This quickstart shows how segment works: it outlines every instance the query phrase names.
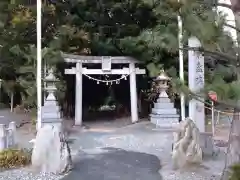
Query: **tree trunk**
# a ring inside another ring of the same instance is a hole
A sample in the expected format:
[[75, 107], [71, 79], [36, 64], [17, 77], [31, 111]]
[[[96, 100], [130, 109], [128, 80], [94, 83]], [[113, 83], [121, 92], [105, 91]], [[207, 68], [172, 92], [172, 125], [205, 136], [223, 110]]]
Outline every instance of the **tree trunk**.
[[11, 92], [10, 95], [10, 106], [11, 112], [13, 112], [14, 100], [14, 92]]
[[[230, 0], [232, 8], [233, 13], [235, 17], [236, 27], [238, 30], [240, 27], [240, 0]], [[237, 37], [238, 45], [240, 45], [240, 34], [238, 31], [237, 33]]]
[[228, 144], [227, 151], [227, 153], [225, 163], [225, 168], [221, 180], [228, 180], [229, 178], [230, 173], [229, 168], [230, 167], [235, 164], [238, 163], [240, 163], [240, 133], [239, 129], [240, 125], [240, 109], [235, 109], [231, 125]]
[[[240, 12], [235, 12], [234, 14], [235, 18], [235, 22], [237, 30], [238, 29], [240, 29]], [[240, 32], [237, 31], [237, 38], [238, 46], [239, 48], [240, 46]], [[239, 54], [240, 56], [240, 52], [238, 47], [238, 56]]]
[[233, 12], [240, 12], [240, 0], [230, 0]]
[[[239, 130], [240, 124], [240, 109], [237, 109], [235, 108], [232, 122], [229, 137], [229, 139], [227, 152], [225, 164], [225, 169], [223, 173], [221, 180], [228, 180], [229, 178], [230, 172], [231, 174], [229, 167], [233, 166], [235, 164], [240, 163], [240, 128]], [[240, 27], [240, 2], [239, 0], [233, 0], [231, 1], [232, 3], [233, 11], [235, 17], [236, 27], [238, 30]], [[238, 47], [240, 44], [240, 34], [238, 31], [237, 33], [237, 37]], [[239, 82], [240, 80], [240, 74], [239, 72], [237, 76], [238, 80]], [[232, 1], [235, 1], [235, 4], [232, 2]], [[239, 1], [237, 5], [236, 3], [237, 1]], [[238, 52], [238, 56], [239, 54], [240, 52]], [[240, 102], [238, 102], [238, 106], [239, 104]]]

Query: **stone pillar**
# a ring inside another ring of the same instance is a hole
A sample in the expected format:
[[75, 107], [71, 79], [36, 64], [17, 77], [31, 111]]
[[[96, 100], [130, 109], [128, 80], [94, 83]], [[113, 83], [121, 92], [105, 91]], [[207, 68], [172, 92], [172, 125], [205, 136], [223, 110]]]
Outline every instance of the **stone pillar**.
[[138, 117], [137, 100], [137, 95], [136, 78], [135, 65], [134, 63], [130, 63], [129, 65], [130, 75], [130, 90], [131, 106], [131, 115], [132, 123], [134, 123], [138, 121]]
[[[204, 87], [204, 58], [202, 55], [195, 51], [189, 50], [188, 53], [188, 68], [189, 88], [190, 90], [197, 93], [198, 91]], [[189, 103], [189, 116], [196, 124], [196, 125], [200, 131], [201, 132], [205, 132], [205, 112], [204, 103], [201, 102], [194, 99], [191, 99]], [[189, 38], [188, 43], [189, 47], [196, 48], [202, 47], [201, 46], [201, 44], [197, 38], [193, 37]]]
[[0, 151], [4, 150], [7, 146], [6, 141], [6, 126], [4, 124], [0, 124]]
[[75, 125], [81, 126], [82, 124], [82, 110], [83, 112], [82, 103], [82, 88], [83, 90], [82, 85], [83, 85], [82, 78], [82, 63], [77, 62], [76, 65], [76, 85], [75, 102]]
[[14, 132], [16, 132], [16, 123], [14, 122], [10, 122], [9, 125], [9, 129], [10, 129]]
[[16, 146], [16, 123], [14, 122], [10, 122], [9, 124], [7, 136], [7, 146], [8, 148], [12, 148]]

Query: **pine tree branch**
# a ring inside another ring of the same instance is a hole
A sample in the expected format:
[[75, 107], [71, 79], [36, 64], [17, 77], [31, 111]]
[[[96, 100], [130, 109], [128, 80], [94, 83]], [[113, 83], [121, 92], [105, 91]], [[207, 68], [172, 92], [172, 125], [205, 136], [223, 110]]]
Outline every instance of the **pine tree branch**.
[[[213, 105], [205, 101], [208, 97], [203, 95], [198, 94], [193, 92], [189, 89], [188, 88], [188, 92], [183, 93], [185, 94], [191, 98], [192, 99], [194, 99], [205, 104], [206, 105], [210, 106], [208, 107], [213, 107], [211, 106]], [[240, 106], [238, 105], [237, 104], [237, 100], [236, 103], [227, 103], [226, 100], [217, 100], [216, 103], [223, 106], [228, 108], [232, 108], [236, 110], [240, 110]]]
[[235, 30], [240, 33], [240, 29], [232, 25], [225, 23], [224, 22], [224, 26], [231, 28]]
[[213, 56], [215, 56], [223, 58], [223, 59], [220, 60], [227, 62], [232, 61], [236, 61], [238, 60], [237, 57], [234, 57], [220, 52], [207, 50], [203, 48], [202, 48], [186, 47], [186, 46], [182, 48], [178, 48], [181, 50], [188, 51], [190, 50], [199, 52], [207, 54]]
[[[212, 6], [217, 7], [222, 7], [227, 8], [233, 11], [234, 12], [240, 11], [239, 10], [239, 8], [240, 4], [238, 3], [234, 5], [231, 4], [221, 3], [216, 2], [218, 3], [213, 3]], [[205, 1], [197, 1], [198, 3], [208, 5], [212, 3], [206, 2], [208, 0]]]
[[218, 7], [223, 7], [233, 10], [233, 6], [231, 4], [221, 3], [216, 2], [218, 3], [210, 3], [212, 2], [207, 0], [205, 1], [196, 1], [200, 4], [211, 5], [211, 6]]
[[[240, 106], [236, 105], [237, 104], [226, 103], [226, 101], [217, 100], [216, 103], [219, 103], [217, 104], [222, 105], [228, 108], [232, 108], [239, 111], [240, 110]], [[198, 101], [208, 105], [211, 107], [212, 105], [210, 103], [206, 103], [203, 99], [206, 99], [206, 97], [198, 95], [194, 93], [190, 93], [192, 94], [189, 94], [189, 96]]]
[[232, 5], [227, 4], [223, 3], [218, 3], [213, 6], [222, 7], [223, 7], [233, 10], [233, 9]]

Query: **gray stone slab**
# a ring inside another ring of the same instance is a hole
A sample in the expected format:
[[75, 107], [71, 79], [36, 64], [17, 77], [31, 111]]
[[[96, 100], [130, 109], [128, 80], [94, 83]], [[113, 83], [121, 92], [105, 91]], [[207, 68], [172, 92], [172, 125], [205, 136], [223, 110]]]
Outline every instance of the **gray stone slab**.
[[63, 119], [57, 118], [45, 118], [47, 119], [42, 119], [42, 123], [56, 123], [60, 122], [61, 124], [62, 120]]
[[157, 126], [165, 128], [172, 128], [176, 126], [177, 123], [178, 125], [179, 119], [179, 114], [178, 116], [177, 111], [174, 107], [173, 103], [171, 103], [170, 99], [166, 97], [159, 97], [156, 103], [154, 103], [154, 108], [152, 108], [152, 112], [150, 115], [150, 121]]
[[68, 175], [61, 180], [148, 180], [146, 179], [153, 180], [163, 180], [159, 173], [160, 165], [160, 160], [156, 156], [144, 153], [135, 152], [131, 151], [127, 151], [120, 149], [110, 148], [108, 153], [102, 153], [94, 155], [89, 156], [86, 154], [80, 159], [75, 163], [73, 171]]
[[177, 114], [177, 112], [175, 108], [168, 108], [170, 109], [166, 108], [152, 108], [152, 113], [155, 114], [165, 114], [163, 115], [167, 114], [165, 115], [172, 114]]
[[204, 133], [200, 133], [200, 145], [202, 149], [203, 153], [203, 155], [204, 157], [209, 156], [213, 156], [217, 154], [217, 146], [216, 148], [212, 137], [212, 133], [208, 133], [206, 132]]
[[155, 118], [178, 118], [181, 117], [177, 114], [151, 114], [148, 116]]

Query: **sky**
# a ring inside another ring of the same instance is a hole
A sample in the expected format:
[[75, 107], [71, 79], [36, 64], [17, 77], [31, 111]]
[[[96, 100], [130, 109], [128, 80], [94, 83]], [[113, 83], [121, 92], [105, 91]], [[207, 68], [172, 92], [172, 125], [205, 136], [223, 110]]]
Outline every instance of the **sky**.
[[[235, 19], [233, 14], [231, 10], [227, 8], [222, 7], [218, 7], [218, 11], [221, 12], [222, 12], [227, 15], [226, 16], [227, 23], [235, 27], [236, 26], [235, 23]], [[231, 29], [233, 28], [225, 27], [224, 29], [231, 34], [231, 35], [236, 42], [237, 39], [237, 35], [236, 30]], [[230, 0], [219, 0], [219, 3], [222, 3], [231, 4]]]

